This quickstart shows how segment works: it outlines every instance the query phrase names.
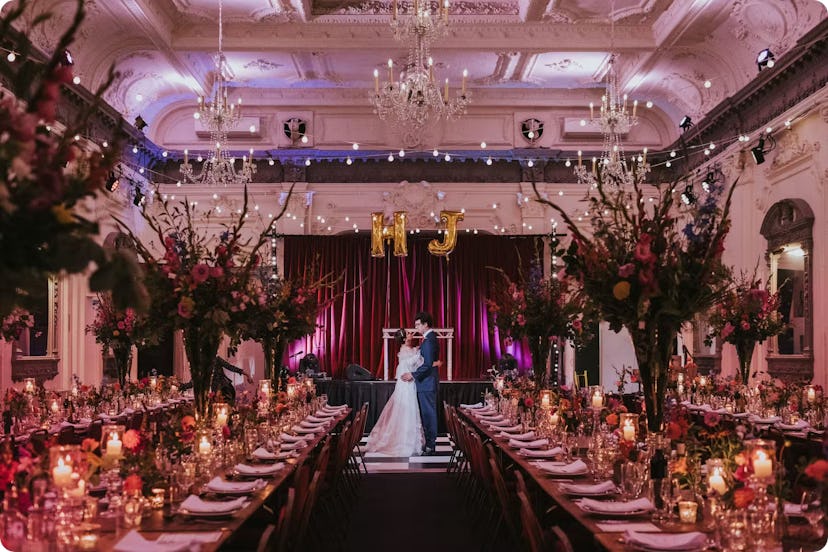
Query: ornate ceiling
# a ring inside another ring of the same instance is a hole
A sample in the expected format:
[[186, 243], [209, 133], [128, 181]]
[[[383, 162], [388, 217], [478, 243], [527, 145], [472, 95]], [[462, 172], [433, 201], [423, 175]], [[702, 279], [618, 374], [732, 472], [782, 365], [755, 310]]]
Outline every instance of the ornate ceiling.
[[[675, 122], [686, 113], [696, 121], [757, 76], [756, 53], [768, 47], [780, 58], [804, 34], [827, 16], [825, 7], [815, 0], [616, 0], [613, 12], [609, 0], [452, 0], [449, 34], [433, 46], [438, 76], [456, 78], [468, 67], [473, 100], [468, 116], [472, 122], [494, 120], [500, 134], [491, 139], [496, 148], [523, 147], [511, 123], [537, 113], [556, 131], [548, 133], [544, 146], [575, 150], [599, 137], [567, 135], [567, 118], [579, 119], [588, 115], [588, 101], [598, 101], [610, 49], [611, 27], [614, 21], [614, 48], [620, 55], [620, 84], [631, 97], [655, 102], [643, 115], [643, 131], [630, 141], [658, 148], [674, 141], [678, 134]], [[330, 150], [381, 131], [368, 101], [374, 68], [382, 68], [388, 58], [404, 59], [406, 49], [393, 39], [389, 23], [394, 0], [225, 0], [225, 49], [230, 68], [232, 93], [244, 99], [245, 122], [258, 126], [256, 134], [237, 137], [234, 147], [268, 149], [285, 145], [280, 131], [282, 119], [297, 115], [310, 121], [311, 146]], [[121, 74], [105, 98], [130, 121], [139, 113], [149, 124], [147, 137], [169, 149], [198, 148], [206, 139], [191, 119], [197, 94], [209, 94], [217, 42], [218, 0], [89, 0], [87, 21], [73, 50], [82, 84], [94, 90], [113, 64]], [[57, 37], [55, 30], [68, 24], [76, 0], [43, 0], [32, 3], [38, 11], [54, 11], [58, 17], [30, 37], [48, 51]], [[462, 138], [462, 122], [433, 136], [429, 146], [470, 146], [473, 138]], [[373, 144], [393, 147], [393, 138], [385, 134]], [[409, 3], [399, 0], [400, 11]]]

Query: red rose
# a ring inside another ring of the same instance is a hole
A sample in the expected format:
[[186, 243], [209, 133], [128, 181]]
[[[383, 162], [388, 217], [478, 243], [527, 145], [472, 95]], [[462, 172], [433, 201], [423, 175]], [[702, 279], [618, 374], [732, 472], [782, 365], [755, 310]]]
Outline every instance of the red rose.
[[828, 476], [828, 460], [820, 459], [807, 466], [804, 471], [805, 475], [821, 483], [825, 481]]
[[531, 408], [534, 406], [534, 402], [532, 398], [531, 397], [527, 397], [524, 401], [524, 404], [526, 408]]
[[123, 483], [123, 491], [126, 493], [135, 493], [137, 494], [142, 492], [143, 484], [142, 478], [136, 474], [132, 474], [127, 476]]

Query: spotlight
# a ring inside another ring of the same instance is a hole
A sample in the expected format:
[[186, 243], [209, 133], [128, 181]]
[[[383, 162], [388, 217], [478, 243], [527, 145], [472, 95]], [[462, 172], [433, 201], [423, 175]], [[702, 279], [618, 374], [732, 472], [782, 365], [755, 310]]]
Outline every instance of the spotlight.
[[[776, 142], [770, 134], [765, 135], [760, 135], [757, 146], [750, 149], [755, 162], [758, 165], [764, 163], [765, 159], [765, 154], [773, 150], [776, 146]], [[770, 147], [766, 148], [766, 141], [770, 141]]]
[[139, 114], [135, 119], [134, 124], [135, 128], [140, 131], [142, 131], [148, 126], [147, 122], [143, 119], [141, 115]]
[[683, 192], [682, 191], [681, 198], [682, 202], [688, 205], [694, 203], [696, 199], [691, 184], [688, 184]]
[[685, 115], [681, 120], [678, 126], [684, 131], [687, 131], [693, 124], [691, 117], [689, 115]]
[[709, 170], [701, 184], [703, 190], [709, 194], [711, 185], [715, 182], [715, 174]]
[[143, 193], [142, 193], [140, 189], [136, 188], [135, 191], [133, 200], [133, 204], [136, 206], [140, 206], [143, 204], [145, 197]]
[[756, 61], [759, 71], [765, 68], [772, 68], [775, 63], [775, 55], [767, 48], [759, 52]]
[[74, 61], [73, 57], [71, 53], [68, 49], [65, 49], [59, 58], [58, 61], [59, 64], [65, 66], [74, 66]]
[[116, 177], [114, 173], [110, 173], [105, 185], [106, 190], [110, 192], [115, 192], [118, 188], [120, 184], [118, 177]]

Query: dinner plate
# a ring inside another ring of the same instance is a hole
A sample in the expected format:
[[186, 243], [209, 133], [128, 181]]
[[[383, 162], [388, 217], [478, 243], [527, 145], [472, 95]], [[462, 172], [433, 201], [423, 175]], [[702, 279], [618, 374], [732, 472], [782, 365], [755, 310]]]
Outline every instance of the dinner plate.
[[215, 512], [192, 512], [184, 508], [179, 508], [177, 513], [187, 517], [198, 518], [209, 518], [214, 519], [231, 517], [244, 508], [245, 506], [240, 507], [229, 511]]
[[[664, 552], [664, 548], [654, 547], [650, 547], [642, 544], [636, 543], [632, 543], [624, 542], [629, 548], [631, 550], [638, 552]], [[670, 552], [701, 552], [707, 549], [706, 545], [698, 547], [682, 549], [670, 550]], [[621, 543], [625, 541], [620, 539]]]
[[593, 515], [609, 518], [620, 518], [642, 516], [650, 513], [653, 511], [648, 508], [644, 508], [623, 512], [607, 512], [602, 510], [600, 511], [593, 510], [581, 504], [581, 509], [586, 513]]

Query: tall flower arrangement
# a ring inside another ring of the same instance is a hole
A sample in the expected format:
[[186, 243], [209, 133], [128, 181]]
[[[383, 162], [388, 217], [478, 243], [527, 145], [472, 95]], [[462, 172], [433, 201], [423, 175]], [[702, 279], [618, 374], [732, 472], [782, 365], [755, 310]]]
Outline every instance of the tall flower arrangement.
[[320, 294], [323, 289], [334, 287], [339, 281], [330, 274], [315, 277], [316, 270], [312, 267], [300, 275], [289, 278], [277, 275], [272, 269], [261, 270], [260, 276], [263, 283], [263, 300], [250, 309], [241, 324], [241, 338], [253, 340], [261, 344], [265, 355], [265, 376], [276, 381], [285, 348], [290, 342], [312, 334], [317, 326], [317, 314], [332, 298], [324, 303], [320, 302]]
[[284, 213], [284, 209], [268, 223], [260, 234], [251, 238], [245, 237], [245, 224], [248, 218], [248, 194], [245, 188], [242, 208], [235, 219], [218, 235], [210, 235], [203, 231], [215, 213], [211, 210], [197, 216], [188, 202], [157, 201], [142, 211], [143, 217], [164, 251], [160, 256], [138, 238], [126, 225], [119, 221], [123, 229], [132, 236], [139, 254], [146, 262], [146, 282], [151, 294], [152, 303], [148, 322], [157, 327], [170, 327], [183, 330], [186, 351], [192, 378], [197, 416], [202, 420], [206, 419], [213, 366], [222, 337], [226, 335], [237, 343], [242, 322], [247, 316], [247, 311], [266, 302], [263, 286], [254, 273], [261, 262], [259, 253], [275, 223]]
[[[96, 241], [97, 224], [85, 215], [81, 207], [83, 200], [94, 197], [101, 190], [117, 159], [117, 136], [110, 139], [111, 147], [99, 152], [95, 147], [82, 148], [74, 137], [87, 128], [89, 119], [99, 105], [100, 96], [112, 82], [113, 72], [96, 94], [93, 103], [73, 121], [60, 121], [67, 126], [59, 133], [56, 115], [62, 87], [72, 82], [74, 69], [67, 62], [65, 54], [85, 16], [85, 0], [78, 0], [73, 21], [57, 40], [52, 57], [42, 63], [23, 32], [19, 33], [12, 28], [30, 8], [31, 1], [21, 0], [0, 21], [0, 37], [20, 37], [15, 47], [16, 59], [10, 62], [5, 55], [0, 56], [0, 73], [11, 94], [0, 92], [0, 253], [0, 317], [5, 317], [17, 307], [30, 307], [38, 301], [42, 282], [51, 274], [84, 272], [92, 261], [97, 267], [90, 280], [92, 290], [117, 289], [116, 298], [119, 304], [140, 303], [142, 295], [136, 293], [135, 280], [116, 276], [130, 266], [129, 274], [134, 274], [134, 266], [124, 254], [108, 255]], [[53, 17], [47, 13], [35, 19], [33, 26], [44, 25]]]
[[643, 189], [636, 178], [631, 190], [609, 178], [599, 169], [597, 173], [597, 186], [587, 197], [590, 216], [588, 230], [580, 227], [561, 207], [541, 196], [535, 187], [538, 201], [552, 207], [559, 212], [573, 238], [563, 257], [566, 274], [580, 282], [586, 295], [615, 332], [625, 327], [631, 335], [639, 367], [650, 431], [661, 431], [668, 368], [677, 333], [682, 325], [717, 302], [727, 288], [729, 273], [721, 261], [725, 238], [730, 226], [728, 215], [732, 189], [725, 195], [722, 184], [711, 183], [708, 194], [695, 203], [683, 206], [676, 203], [676, 183], [655, 187], [657, 193], [652, 202], [646, 200]]
[[20, 338], [23, 331], [28, 328], [33, 328], [34, 324], [34, 317], [27, 311], [16, 306], [10, 313], [3, 317], [0, 326], [0, 339], [7, 341], [13, 341]]
[[518, 282], [512, 281], [506, 273], [499, 269], [503, 279], [503, 285], [487, 302], [491, 322], [507, 340], [519, 340], [527, 337], [533, 360], [534, 381], [543, 382], [546, 360], [549, 352], [551, 339], [562, 338], [568, 339], [579, 345], [591, 339], [590, 325], [584, 318], [585, 302], [571, 279], [560, 279], [556, 276], [544, 277], [540, 259], [536, 258], [531, 265], [528, 276], [520, 272]]
[[115, 361], [118, 379], [121, 389], [126, 389], [126, 385], [132, 353], [132, 347], [135, 343], [134, 333], [137, 327], [138, 319], [134, 308], [118, 309], [113, 302], [110, 294], [100, 294], [95, 302], [95, 309], [96, 313], [94, 321], [86, 327], [86, 331], [95, 335], [96, 342], [111, 350]]
[[710, 312], [708, 320], [711, 329], [705, 339], [709, 345], [714, 337], [735, 346], [739, 360], [739, 374], [743, 384], [747, 384], [750, 377], [750, 363], [755, 344], [782, 333], [787, 327], [778, 311], [780, 304], [779, 292], [769, 293], [767, 282], [763, 284], [755, 272], [750, 276], [743, 273]]

